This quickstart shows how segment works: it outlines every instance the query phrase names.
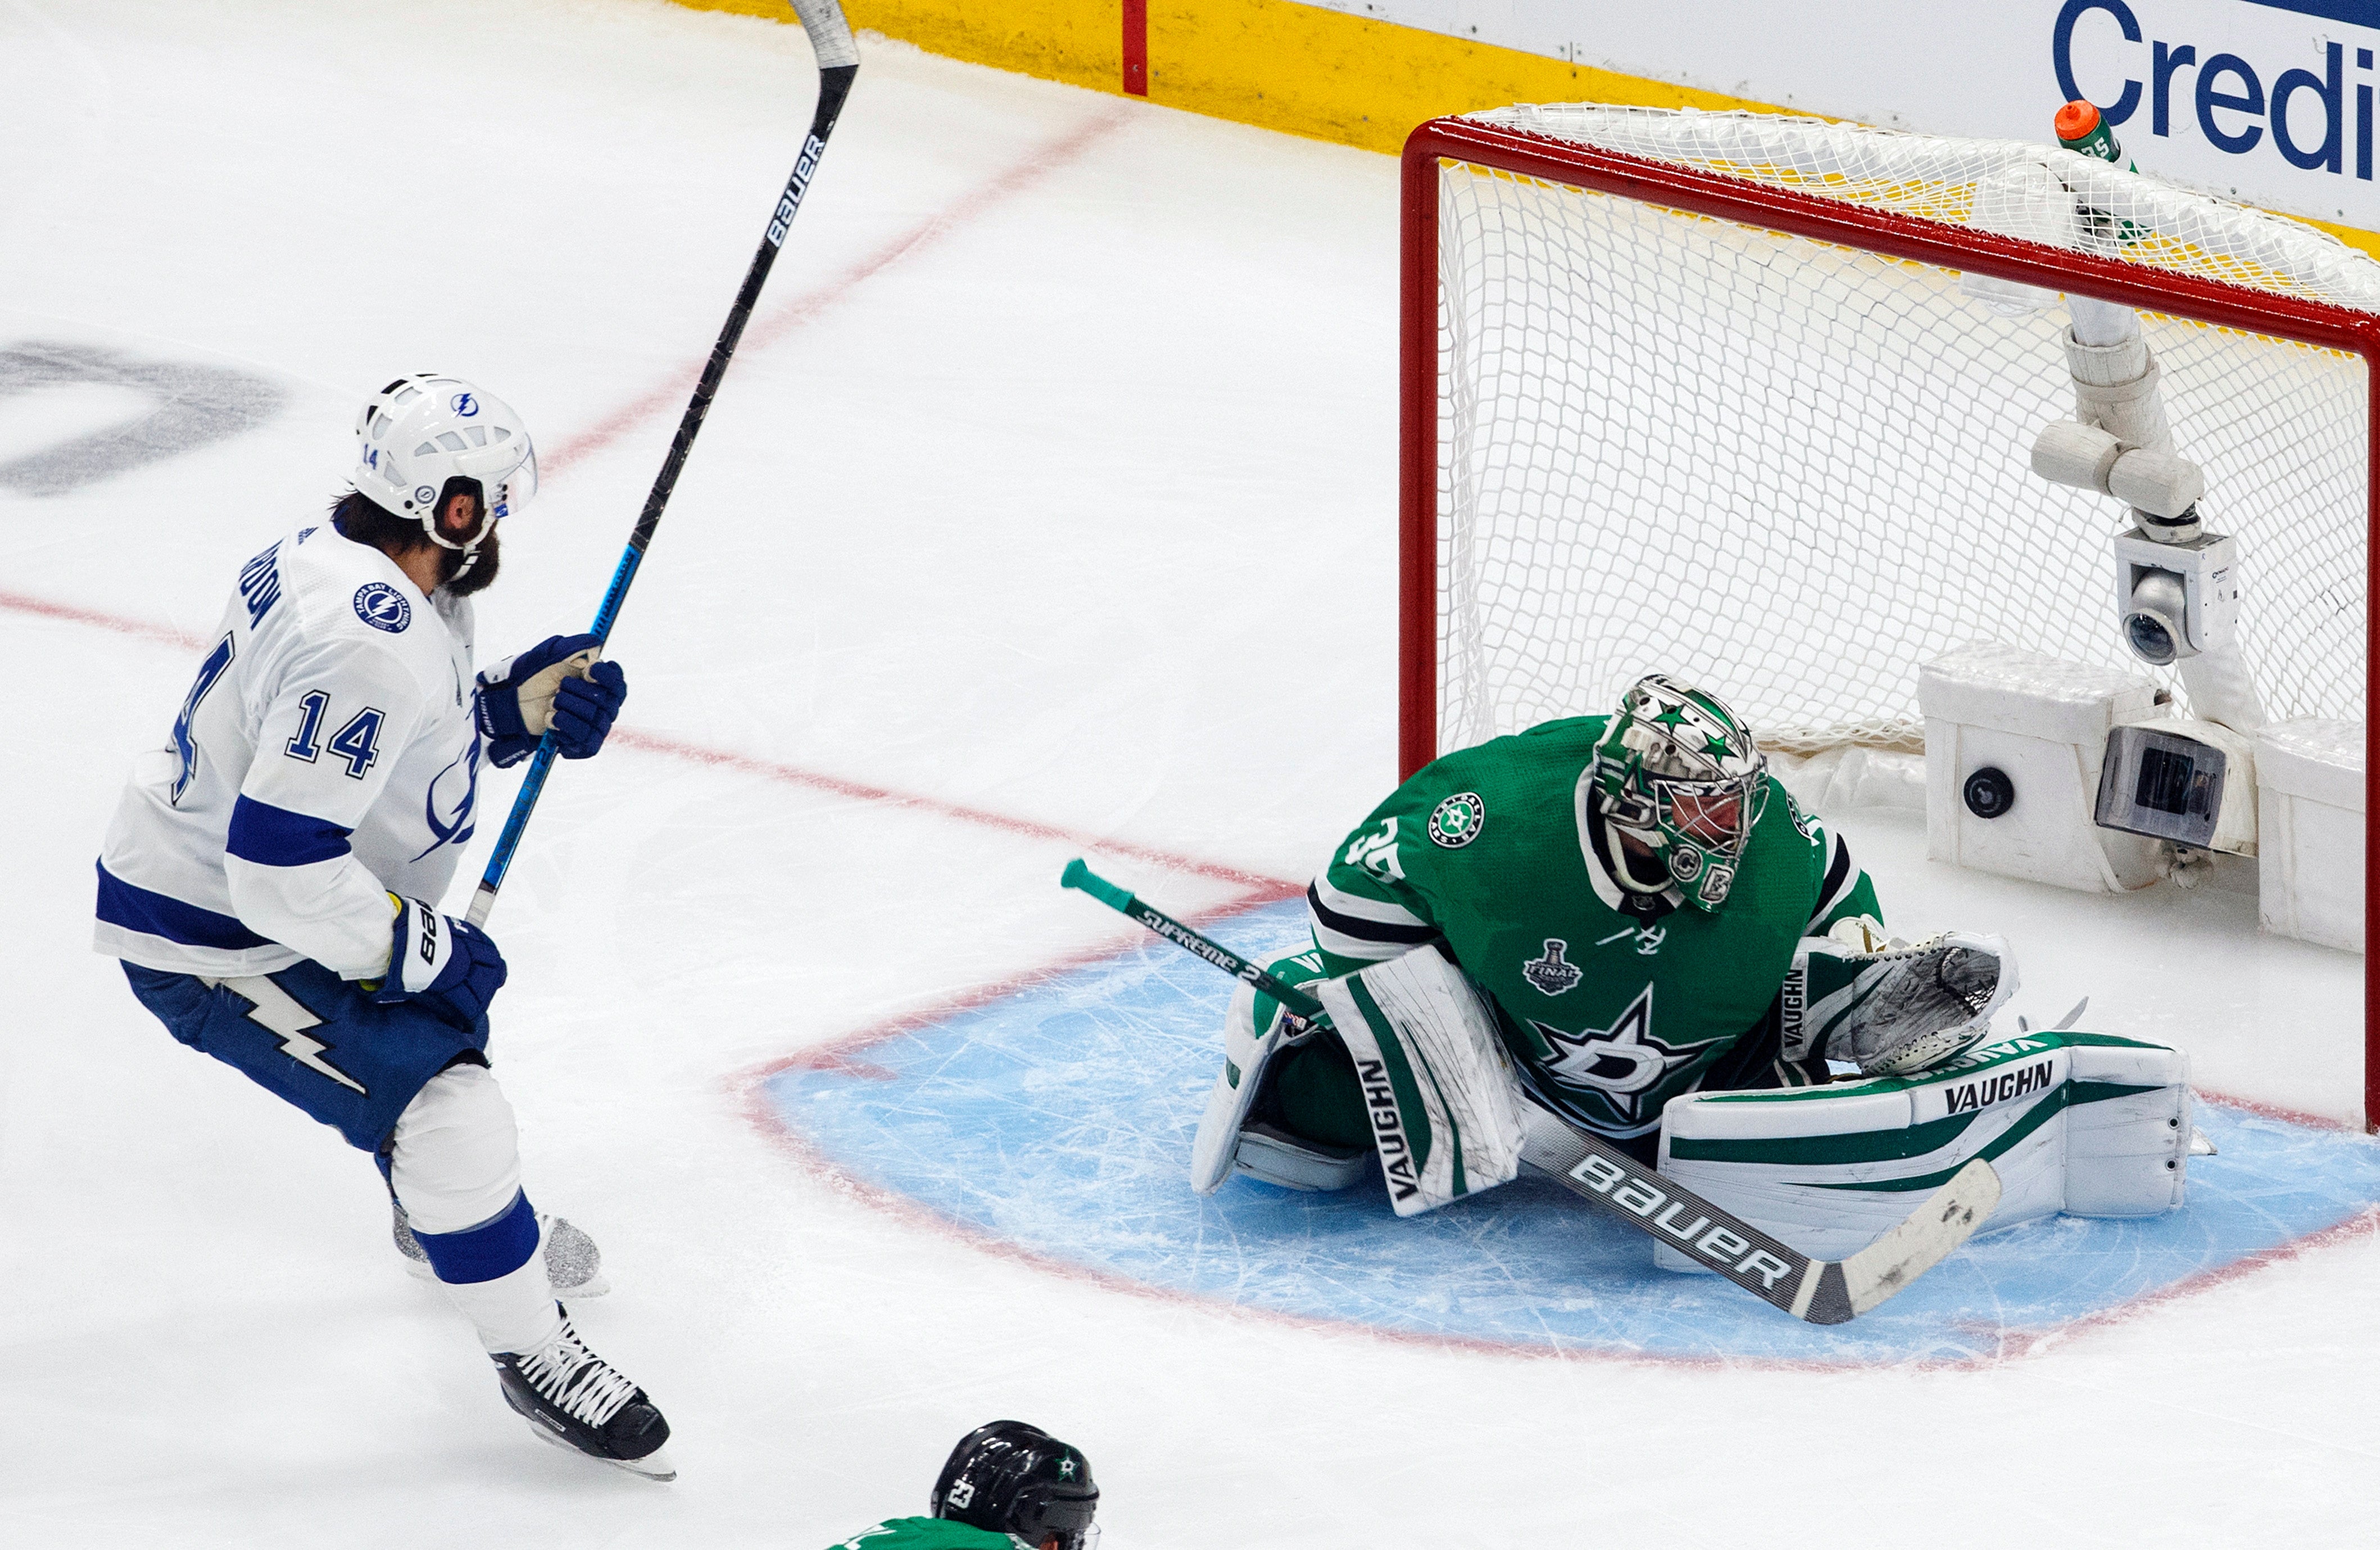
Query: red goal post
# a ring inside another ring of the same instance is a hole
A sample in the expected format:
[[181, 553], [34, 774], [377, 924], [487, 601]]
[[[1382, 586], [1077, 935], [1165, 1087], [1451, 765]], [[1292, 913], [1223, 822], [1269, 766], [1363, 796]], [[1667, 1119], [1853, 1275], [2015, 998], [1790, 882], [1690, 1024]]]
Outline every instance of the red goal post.
[[[1432, 119], [1411, 134], [1402, 163], [1399, 767], [1405, 778], [1449, 747], [1516, 727], [1475, 729], [1441, 746], [1450, 612], [1443, 560], [1448, 481], [1441, 266], [1441, 222], [1451, 179], [1485, 177], [1625, 201], [1939, 271], [2093, 297], [2149, 313], [2361, 357], [2366, 375], [2380, 354], [2380, 315], [2282, 289], [2267, 290], [2098, 251], [2084, 251], [1674, 161], [1627, 152], [1477, 116]], [[2364, 1096], [2366, 1123], [2380, 1121], [2380, 985], [2366, 959]], [[2361, 584], [2374, 579], [2368, 538], [2380, 525], [2380, 487], [2363, 478]], [[2380, 395], [2365, 390], [2360, 457], [2380, 443]], [[2374, 633], [2367, 602], [2360, 634], [2364, 660], [2358, 696], [2368, 708]], [[2107, 562], [2081, 532], [2073, 563], [2097, 575]], [[2380, 816], [2380, 767], [2366, 763], [2366, 815]], [[2364, 866], [2368, 900], [2380, 868], [2368, 840]], [[2103, 602], [2097, 624], [2113, 639], [2115, 612]], [[1594, 710], [1592, 703], [1567, 706], [1557, 714]], [[1499, 230], [1494, 238], [1509, 247], [1514, 234]]]

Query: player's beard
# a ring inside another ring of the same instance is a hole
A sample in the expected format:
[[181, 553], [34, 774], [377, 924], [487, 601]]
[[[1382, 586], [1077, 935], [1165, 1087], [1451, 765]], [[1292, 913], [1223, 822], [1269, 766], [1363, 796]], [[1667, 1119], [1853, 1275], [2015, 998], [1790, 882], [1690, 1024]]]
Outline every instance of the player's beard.
[[496, 577], [500, 563], [500, 544], [496, 528], [492, 527], [475, 550], [476, 561], [467, 572], [462, 571], [468, 555], [461, 550], [443, 551], [443, 588], [456, 597], [467, 597], [485, 589]]

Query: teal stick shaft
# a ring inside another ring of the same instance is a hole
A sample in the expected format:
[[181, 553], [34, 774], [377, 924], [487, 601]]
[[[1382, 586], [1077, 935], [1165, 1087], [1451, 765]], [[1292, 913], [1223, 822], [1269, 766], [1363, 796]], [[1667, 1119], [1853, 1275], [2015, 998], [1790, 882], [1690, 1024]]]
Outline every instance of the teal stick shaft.
[[1274, 999], [1293, 1013], [1310, 1022], [1324, 1021], [1322, 1003], [1306, 992], [1281, 980], [1092, 872], [1079, 857], [1070, 862], [1062, 875], [1062, 886], [1086, 893], [1139, 923], [1151, 931]]

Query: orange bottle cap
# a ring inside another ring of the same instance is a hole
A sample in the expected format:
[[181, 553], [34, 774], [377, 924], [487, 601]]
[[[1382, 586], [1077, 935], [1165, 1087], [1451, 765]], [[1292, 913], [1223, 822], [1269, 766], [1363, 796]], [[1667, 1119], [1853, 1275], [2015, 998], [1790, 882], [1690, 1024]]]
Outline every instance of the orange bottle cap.
[[2057, 112], [2054, 121], [2055, 131], [2060, 141], [2075, 141], [2087, 138], [2098, 127], [2101, 115], [2098, 109], [2087, 101], [2078, 99], [2068, 103]]

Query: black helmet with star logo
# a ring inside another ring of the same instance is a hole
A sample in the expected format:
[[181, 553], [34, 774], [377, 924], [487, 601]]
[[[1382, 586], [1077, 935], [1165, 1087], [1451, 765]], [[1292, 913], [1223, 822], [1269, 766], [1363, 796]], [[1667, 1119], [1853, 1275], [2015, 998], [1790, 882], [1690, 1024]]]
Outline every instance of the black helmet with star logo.
[[1058, 1550], [1090, 1550], [1099, 1536], [1094, 1519], [1099, 1494], [1084, 1454], [1027, 1423], [1000, 1420], [976, 1429], [962, 1439], [950, 1456], [929, 1496], [929, 1515], [1014, 1536], [1037, 1549], [1054, 1543]]

